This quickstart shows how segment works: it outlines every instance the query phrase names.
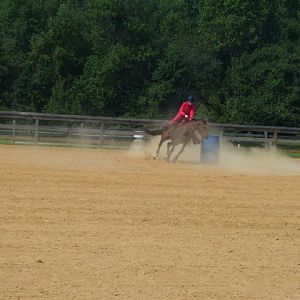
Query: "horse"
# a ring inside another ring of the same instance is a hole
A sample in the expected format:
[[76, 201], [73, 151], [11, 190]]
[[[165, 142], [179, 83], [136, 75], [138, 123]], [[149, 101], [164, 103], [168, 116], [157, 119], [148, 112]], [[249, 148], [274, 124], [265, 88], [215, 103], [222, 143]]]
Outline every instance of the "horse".
[[145, 127], [145, 131], [151, 135], [162, 135], [157, 149], [153, 156], [153, 159], [156, 159], [159, 153], [160, 149], [162, 145], [165, 141], [170, 140], [167, 145], [166, 161], [170, 161], [170, 158], [174, 150], [177, 145], [182, 144], [182, 147], [173, 160], [173, 162], [176, 162], [178, 158], [184, 150], [187, 144], [191, 142], [191, 141], [195, 144], [200, 143], [204, 139], [208, 138], [208, 125], [207, 121], [202, 119], [198, 120], [195, 120], [183, 123], [178, 125], [179, 124], [168, 125], [161, 129], [155, 130], [150, 130]]

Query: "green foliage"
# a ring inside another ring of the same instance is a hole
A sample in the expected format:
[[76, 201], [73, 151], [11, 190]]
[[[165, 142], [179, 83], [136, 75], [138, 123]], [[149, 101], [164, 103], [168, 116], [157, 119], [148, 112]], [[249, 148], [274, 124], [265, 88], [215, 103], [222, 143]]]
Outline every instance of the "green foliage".
[[72, 91], [69, 89], [67, 84], [66, 84], [62, 81], [58, 81], [53, 87], [51, 96], [47, 106], [47, 112], [51, 113], [72, 114], [81, 114], [82, 111], [80, 105], [76, 99], [74, 99]]
[[1, 0], [0, 5], [0, 109], [75, 114], [162, 118], [170, 117], [175, 113], [180, 103], [188, 93], [200, 98], [200, 115], [206, 116], [212, 121], [259, 124], [300, 126], [299, 62], [300, 52], [300, 0], [264, 0], [260, 1], [238, 0], [85, 0]]
[[292, 45], [274, 45], [257, 50], [249, 55], [243, 55], [241, 58], [234, 60], [231, 68], [228, 72], [227, 83], [227, 99], [224, 118], [226, 120], [242, 123], [269, 125], [281, 125], [298, 126], [300, 119], [299, 113], [300, 109], [300, 49]]

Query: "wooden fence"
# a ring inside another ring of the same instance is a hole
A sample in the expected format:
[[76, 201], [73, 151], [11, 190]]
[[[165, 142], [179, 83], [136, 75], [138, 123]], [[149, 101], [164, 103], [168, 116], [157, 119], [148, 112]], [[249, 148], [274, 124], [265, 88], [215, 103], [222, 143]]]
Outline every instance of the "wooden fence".
[[[159, 127], [166, 123], [166, 120], [135, 119], [70, 115], [48, 114], [21, 112], [12, 112], [0, 111], [0, 139], [2, 142], [15, 143], [32, 143], [58, 145], [86, 145], [98, 147], [127, 147], [134, 139], [146, 139], [149, 137], [144, 131], [144, 127]], [[215, 135], [219, 135], [221, 140], [225, 140], [235, 143], [253, 143], [260, 144], [265, 146], [283, 144], [296, 145], [300, 145], [300, 128], [284, 127], [257, 126], [251, 125], [225, 124], [209, 123], [209, 133]]]

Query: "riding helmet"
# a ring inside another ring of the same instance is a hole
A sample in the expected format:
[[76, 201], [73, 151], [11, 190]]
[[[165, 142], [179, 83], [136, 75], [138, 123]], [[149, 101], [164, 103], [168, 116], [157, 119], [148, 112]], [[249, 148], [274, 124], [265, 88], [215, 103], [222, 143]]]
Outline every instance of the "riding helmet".
[[193, 104], [195, 102], [195, 98], [192, 96], [188, 96], [187, 99], [189, 102]]

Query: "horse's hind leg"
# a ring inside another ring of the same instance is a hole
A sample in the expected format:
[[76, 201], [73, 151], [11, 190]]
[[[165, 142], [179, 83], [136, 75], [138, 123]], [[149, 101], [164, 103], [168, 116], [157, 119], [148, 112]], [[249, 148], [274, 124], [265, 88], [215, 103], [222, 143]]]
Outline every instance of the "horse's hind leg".
[[158, 147], [156, 151], [153, 155], [154, 156], [152, 156], [154, 160], [156, 159], [159, 153], [161, 147], [164, 141], [164, 140], [162, 137], [159, 143]]
[[[168, 161], [169, 161], [170, 157], [174, 151], [175, 147], [173, 143], [172, 142], [168, 142], [167, 147], [167, 152], [165, 160]], [[170, 147], [172, 147], [171, 149], [170, 151]]]

